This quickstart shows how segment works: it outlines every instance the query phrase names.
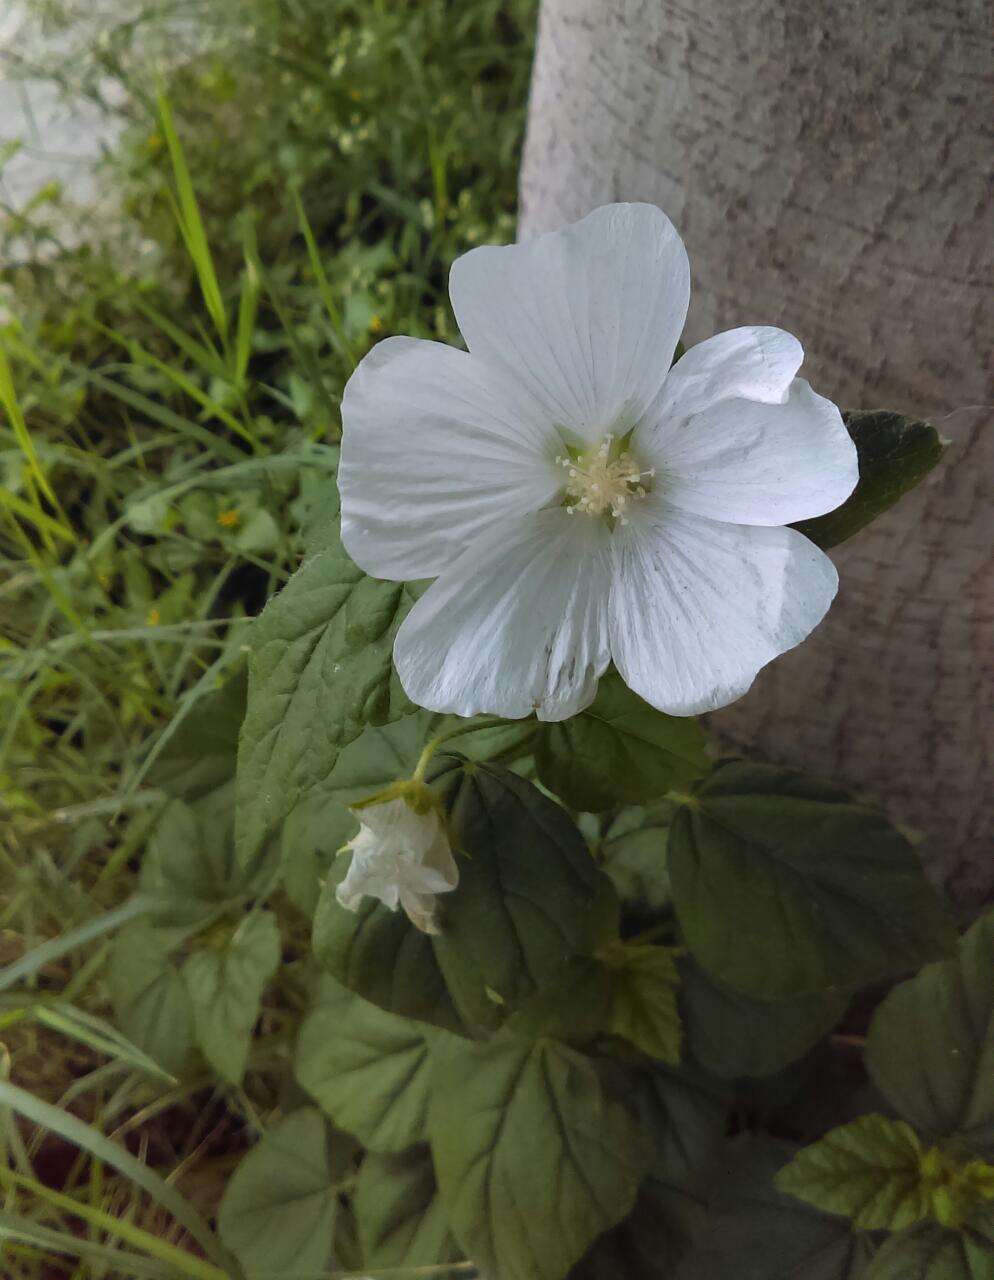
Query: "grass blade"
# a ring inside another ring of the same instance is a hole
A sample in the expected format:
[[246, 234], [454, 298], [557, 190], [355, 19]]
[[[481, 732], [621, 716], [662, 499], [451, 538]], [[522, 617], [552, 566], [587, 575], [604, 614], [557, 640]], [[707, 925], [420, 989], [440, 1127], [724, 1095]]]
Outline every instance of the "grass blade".
[[32, 1123], [52, 1131], [115, 1169], [142, 1189], [167, 1210], [220, 1268], [222, 1275], [239, 1277], [239, 1270], [204, 1219], [180, 1193], [146, 1165], [94, 1128], [68, 1113], [45, 1102], [8, 1081], [0, 1080], [0, 1105], [6, 1106]]
[[352, 370], [356, 367], [357, 362], [347, 338], [341, 316], [324, 270], [314, 235], [299, 195], [298, 189], [294, 188], [293, 193], [298, 220], [307, 249], [309, 261], [317, 283], [320, 294], [334, 332], [337, 344], [350, 363]]
[[67, 933], [62, 934], [34, 948], [18, 960], [0, 970], [0, 991], [4, 991], [23, 979], [30, 976], [52, 961], [89, 942], [148, 912], [154, 903], [149, 899], [137, 895], [121, 906], [94, 919]]
[[52, 1262], [52, 1254], [90, 1260], [129, 1280], [176, 1280], [176, 1268], [168, 1264], [91, 1241], [85, 1238], [41, 1225], [22, 1215], [0, 1209], [0, 1242], [19, 1243], [41, 1251], [44, 1260]]
[[117, 1218], [105, 1211], [50, 1188], [34, 1179], [0, 1168], [0, 1184], [29, 1191], [41, 1199], [86, 1222], [143, 1250], [151, 1256], [171, 1265], [175, 1274], [190, 1276], [198, 1280], [229, 1280], [229, 1273], [171, 1244], [123, 1219]]
[[239, 300], [234, 359], [234, 381], [239, 387], [243, 386], [251, 353], [261, 289], [261, 280], [256, 264], [257, 255], [255, 251], [254, 234], [251, 223], [247, 223], [244, 252], [244, 267]]
[[228, 321], [207, 238], [189, 171], [173, 121], [170, 106], [162, 92], [156, 95], [163, 135], [168, 147], [176, 188], [173, 206], [182, 235], [196, 272], [205, 304], [222, 342], [226, 342]]
[[40, 506], [33, 506], [8, 489], [0, 489], [0, 502], [16, 515], [34, 524], [40, 533], [50, 535], [72, 543], [76, 541], [72, 532], [44, 512]]
[[168, 1084], [175, 1084], [177, 1080], [105, 1020], [62, 1002], [51, 1004], [38, 1004], [29, 1011], [35, 1020], [86, 1045], [95, 1051]]
[[16, 440], [26, 459], [32, 475], [39, 488], [55, 508], [59, 510], [59, 504], [42, 467], [33, 443], [16, 394], [12, 374], [3, 343], [0, 341], [0, 402], [8, 418]]
[[194, 439], [211, 451], [222, 455], [230, 461], [244, 460], [245, 454], [224, 438], [185, 418], [137, 391], [97, 372], [84, 370], [83, 374], [87, 381], [162, 425]]

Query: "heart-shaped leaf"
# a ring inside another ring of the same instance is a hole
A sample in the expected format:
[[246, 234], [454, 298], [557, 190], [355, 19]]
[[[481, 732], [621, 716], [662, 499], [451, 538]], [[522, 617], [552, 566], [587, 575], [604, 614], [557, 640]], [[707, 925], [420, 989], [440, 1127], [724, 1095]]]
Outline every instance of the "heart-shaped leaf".
[[500, 1037], [483, 1046], [452, 1040], [436, 1060], [429, 1128], [440, 1192], [454, 1235], [483, 1272], [508, 1280], [561, 1280], [598, 1235], [629, 1214], [652, 1155], [632, 1112], [607, 1092], [593, 1062], [571, 1049], [548, 1040], [532, 1042]]
[[337, 1126], [356, 1134], [369, 1149], [391, 1155], [425, 1139], [429, 1094], [429, 1036], [442, 1034], [383, 1011], [326, 977], [321, 983], [316, 1004], [304, 1021], [299, 1035], [295, 1065], [297, 1079]]
[[266, 983], [278, 968], [281, 952], [279, 931], [273, 913], [263, 911], [250, 914], [232, 931], [225, 929], [220, 939], [209, 935], [205, 944], [188, 956], [182, 968], [182, 975], [193, 1011], [196, 1040], [211, 1065], [230, 1083], [239, 1084], [245, 1071], [252, 1030], [259, 1015], [261, 1000]]
[[583, 811], [599, 811], [625, 804], [638, 804], [657, 799], [672, 787], [685, 786], [703, 773], [707, 763], [704, 735], [696, 719], [671, 717], [653, 708], [630, 690], [616, 671], [602, 677], [594, 703], [568, 720], [540, 725], [535, 759], [540, 781], [572, 807]]
[[866, 1063], [876, 1085], [895, 1109], [932, 1139], [958, 1134], [973, 1153], [994, 1160], [994, 911], [977, 921], [960, 940], [955, 958], [926, 966], [917, 976], [897, 986], [877, 1009], [867, 1039]]
[[777, 1002], [762, 1001], [722, 986], [689, 957], [682, 966], [681, 1006], [689, 1053], [706, 1071], [725, 1079], [771, 1076], [802, 1057], [839, 1021], [848, 1003], [848, 994], [838, 991], [816, 992]]
[[367, 578], [335, 544], [308, 560], [270, 602], [252, 627], [247, 707], [239, 741], [237, 842], [241, 860], [247, 861], [301, 799], [327, 779], [343, 747], [359, 736], [366, 725], [389, 722], [411, 710], [391, 664], [394, 634], [415, 596], [404, 585]]
[[365, 1265], [375, 1270], [428, 1268], [459, 1260], [463, 1254], [451, 1235], [443, 1206], [438, 1196], [434, 1171], [429, 1148], [418, 1146], [396, 1155], [366, 1154], [358, 1176], [354, 1196], [354, 1204]]
[[349, 1170], [335, 1154], [325, 1120], [315, 1107], [303, 1107], [289, 1114], [265, 1134], [240, 1163], [227, 1186], [219, 1213], [219, 1228], [222, 1239], [240, 1261], [248, 1277], [290, 1277], [305, 1274], [322, 1274], [329, 1264], [338, 1208], [337, 1188]]
[[715, 769], [673, 819], [669, 843], [670, 882], [682, 929], [697, 961], [725, 986], [771, 1001], [811, 992], [850, 988], [913, 968], [950, 952], [956, 941], [952, 922], [925, 876], [914, 849], [881, 812], [834, 785], [793, 770], [731, 761]]

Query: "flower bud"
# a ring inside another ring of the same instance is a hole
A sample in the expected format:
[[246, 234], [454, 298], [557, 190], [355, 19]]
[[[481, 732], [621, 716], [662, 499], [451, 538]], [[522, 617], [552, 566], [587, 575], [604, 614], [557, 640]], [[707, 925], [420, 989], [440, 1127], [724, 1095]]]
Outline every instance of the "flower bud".
[[361, 824], [359, 833], [345, 846], [352, 854], [352, 863], [336, 894], [341, 905], [355, 912], [364, 896], [376, 897], [394, 912], [400, 906], [415, 926], [424, 933], [439, 933], [435, 920], [436, 895], [454, 890], [458, 882], [458, 871], [440, 814], [427, 788], [412, 781], [388, 792], [351, 810]]

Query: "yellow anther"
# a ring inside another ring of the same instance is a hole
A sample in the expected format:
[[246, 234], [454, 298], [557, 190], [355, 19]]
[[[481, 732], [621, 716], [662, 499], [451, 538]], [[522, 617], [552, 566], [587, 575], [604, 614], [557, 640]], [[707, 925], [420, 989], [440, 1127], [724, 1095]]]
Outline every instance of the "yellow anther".
[[654, 476], [654, 469], [642, 470], [628, 451], [615, 454], [614, 435], [607, 435], [598, 447], [582, 454], [577, 458], [557, 456], [556, 463], [567, 470], [568, 482], [565, 488], [566, 508], [567, 514], [572, 514], [577, 510], [592, 516], [608, 516], [625, 524], [629, 523], [623, 512], [629, 503], [645, 498], [647, 491], [642, 481]]

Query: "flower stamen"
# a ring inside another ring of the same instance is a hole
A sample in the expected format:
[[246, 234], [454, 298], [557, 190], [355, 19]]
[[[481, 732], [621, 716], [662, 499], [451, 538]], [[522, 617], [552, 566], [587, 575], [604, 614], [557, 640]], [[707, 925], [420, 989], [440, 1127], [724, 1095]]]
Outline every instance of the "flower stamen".
[[565, 489], [565, 505], [567, 514], [578, 512], [593, 516], [607, 516], [624, 524], [630, 523], [624, 509], [632, 502], [647, 497], [647, 488], [642, 482], [655, 476], [655, 468], [642, 469], [626, 448], [618, 452], [612, 434], [608, 434], [597, 448], [576, 456], [556, 456], [556, 463], [566, 468], [568, 479]]

